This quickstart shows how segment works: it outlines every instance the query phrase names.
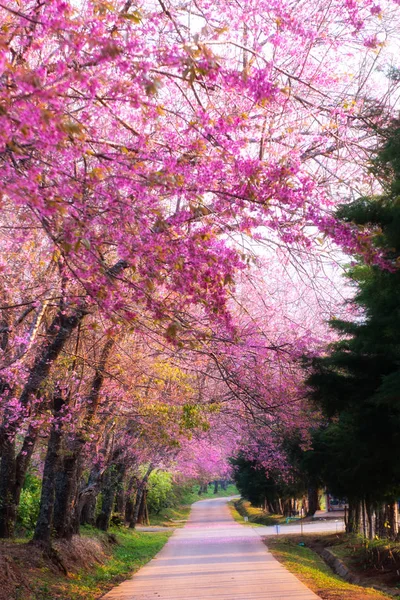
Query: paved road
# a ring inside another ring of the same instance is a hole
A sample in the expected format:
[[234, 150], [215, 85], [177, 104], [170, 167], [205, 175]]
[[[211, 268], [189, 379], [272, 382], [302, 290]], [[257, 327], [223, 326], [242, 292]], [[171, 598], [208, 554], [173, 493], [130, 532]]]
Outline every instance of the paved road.
[[189, 520], [185, 527], [176, 531], [158, 555], [129, 580], [114, 589], [103, 597], [104, 600], [298, 600], [315, 600], [319, 598], [284, 568], [267, 550], [260, 537], [261, 530], [271, 528], [254, 528], [238, 524], [232, 519], [227, 504], [227, 498], [200, 501], [193, 505]]

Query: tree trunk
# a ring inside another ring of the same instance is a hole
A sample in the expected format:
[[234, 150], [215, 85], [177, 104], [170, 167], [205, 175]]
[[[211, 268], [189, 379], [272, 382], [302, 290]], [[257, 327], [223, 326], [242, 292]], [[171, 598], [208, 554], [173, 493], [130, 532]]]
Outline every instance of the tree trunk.
[[362, 510], [362, 519], [363, 537], [366, 538], [367, 536], [367, 531], [366, 512], [366, 504], [365, 499], [363, 499], [361, 504]]
[[79, 525], [84, 524], [95, 525], [95, 513], [97, 498], [100, 490], [102, 473], [100, 468], [94, 466], [91, 471], [86, 485], [79, 491], [76, 513], [75, 517], [76, 521], [74, 529], [75, 529], [75, 533], [78, 533]]
[[373, 507], [370, 501], [366, 500], [366, 504], [367, 526], [367, 535], [370, 540], [373, 540], [375, 536], [374, 522]]
[[14, 534], [16, 520], [17, 508], [15, 500], [16, 476], [16, 457], [15, 438], [6, 437], [3, 441], [3, 453], [0, 471], [0, 537], [5, 538], [12, 537]]
[[58, 537], [63, 538], [70, 538], [73, 533], [78, 533], [80, 524], [79, 487], [79, 483], [82, 471], [81, 465], [82, 459], [82, 452], [85, 445], [85, 436], [98, 409], [100, 393], [104, 380], [104, 370], [115, 340], [109, 339], [104, 346], [91, 384], [90, 391], [85, 401], [87, 408], [82, 429], [70, 445], [70, 449], [62, 461], [60, 471], [57, 475], [56, 498], [54, 516], [54, 527]]
[[128, 497], [126, 504], [125, 513], [125, 522], [130, 523], [133, 519], [134, 509], [135, 503], [135, 499], [131, 497]]
[[319, 508], [319, 503], [318, 488], [317, 488], [313, 486], [308, 488], [308, 509], [306, 513], [307, 518], [308, 517], [313, 517], [316, 512]]
[[81, 510], [80, 515], [80, 525], [88, 525], [95, 526], [96, 517], [95, 517], [97, 497], [93, 495], [88, 497], [85, 502]]
[[17, 512], [21, 493], [27, 472], [34, 449], [37, 436], [37, 431], [35, 426], [31, 425], [29, 428], [20, 451], [16, 456], [16, 445], [11, 436], [3, 440], [3, 451], [0, 472], [0, 498], [5, 500], [0, 503], [0, 537], [12, 537], [14, 534]]
[[96, 520], [96, 527], [104, 531], [107, 531], [110, 525], [110, 521], [114, 505], [116, 487], [115, 482], [115, 475], [113, 472], [113, 466], [105, 472], [103, 479], [102, 492], [102, 502], [101, 511]]
[[220, 481], [216, 480], [214, 482], [214, 489], [213, 493], [216, 494], [218, 493], [219, 489], [219, 482]]
[[55, 481], [56, 485], [55, 503], [54, 510], [54, 529], [57, 537], [61, 538], [70, 539], [75, 531], [74, 524], [74, 512], [77, 499], [78, 484], [80, 477], [79, 453], [75, 449], [61, 459]]
[[116, 512], [120, 515], [122, 520], [124, 519], [126, 502], [125, 478], [126, 472], [126, 463], [121, 463], [118, 467], [117, 485], [116, 494]]
[[399, 531], [398, 522], [398, 506], [397, 502], [392, 502], [388, 507], [388, 530], [389, 536], [392, 540], [396, 540], [398, 536]]
[[138, 479], [134, 474], [130, 479], [126, 493], [125, 517], [125, 522], [130, 523], [133, 518], [133, 515], [135, 503], [136, 490], [134, 493], [134, 491], [137, 486]]
[[398, 525], [397, 521], [398, 517], [397, 503], [392, 503], [388, 504], [384, 503], [380, 503], [376, 508], [375, 513], [375, 535], [381, 538], [385, 538], [396, 539], [398, 531]]
[[[15, 419], [11, 424], [5, 415], [3, 427], [7, 430], [6, 438], [3, 442], [2, 464], [0, 470], [0, 496], [3, 500], [0, 504], [0, 537], [11, 537], [14, 533], [16, 517], [20, 494], [33, 450], [35, 438], [32, 426], [29, 428], [21, 453], [16, 458], [15, 437], [19, 421]], [[37, 353], [28, 378], [20, 396], [19, 401], [22, 408], [28, 407], [33, 399], [38, 393], [42, 384], [49, 374], [52, 365], [59, 355], [72, 333], [86, 313], [82, 309], [67, 317], [60, 312], [55, 317], [48, 331], [51, 342], [45, 341]]]
[[360, 519], [361, 515], [360, 506], [360, 501], [357, 499], [349, 499], [349, 507], [347, 513], [346, 524], [345, 522], [346, 529], [346, 533], [351, 533], [358, 534], [360, 530]]
[[[2, 445], [2, 464], [0, 468], [0, 537], [11, 537], [14, 532], [19, 497], [29, 464], [33, 448], [31, 444], [27, 446], [27, 454], [23, 453], [16, 459], [15, 436], [18, 425], [22, 418], [10, 422], [6, 415], [0, 433]], [[88, 312], [85, 301], [81, 307], [77, 308], [69, 315], [65, 315], [63, 310], [58, 311], [47, 331], [47, 337], [37, 352], [27, 380], [20, 395], [19, 402], [22, 408], [29, 407], [33, 399], [37, 396], [41, 386], [48, 376], [52, 367], [74, 331]], [[129, 266], [125, 260], [119, 260], [105, 272], [110, 277], [115, 277]], [[96, 389], [92, 390], [90, 399], [96, 406]], [[97, 390], [100, 388], [104, 376], [102, 374]], [[30, 442], [28, 434], [26, 442]], [[107, 357], [109, 349], [107, 348]]]
[[201, 483], [199, 488], [198, 495], [201, 495], [203, 493], [207, 493], [208, 491], [208, 484], [206, 483]]
[[146, 525], [150, 524], [149, 523], [147, 504], [147, 490], [146, 487], [143, 491], [141, 500], [139, 508], [137, 520], [137, 524]]
[[55, 495], [55, 479], [58, 463], [60, 459], [60, 451], [62, 439], [61, 421], [58, 417], [65, 401], [61, 398], [54, 398], [54, 419], [50, 434], [45, 461], [43, 475], [39, 514], [33, 538], [33, 542], [38, 542], [45, 545], [50, 545], [53, 522]]
[[129, 527], [134, 529], [136, 526], [138, 520], [139, 512], [141, 505], [143, 494], [147, 486], [148, 479], [154, 467], [151, 463], [145, 475], [142, 480], [138, 486], [135, 500], [135, 504], [132, 517], [130, 521]]
[[291, 499], [287, 499], [283, 501], [283, 515], [287, 517], [292, 515], [293, 510], [292, 503]]
[[21, 492], [23, 487], [30, 463], [35, 447], [38, 435], [37, 425], [32, 423], [29, 427], [20, 451], [16, 459], [16, 483], [15, 496], [16, 506], [19, 506]]

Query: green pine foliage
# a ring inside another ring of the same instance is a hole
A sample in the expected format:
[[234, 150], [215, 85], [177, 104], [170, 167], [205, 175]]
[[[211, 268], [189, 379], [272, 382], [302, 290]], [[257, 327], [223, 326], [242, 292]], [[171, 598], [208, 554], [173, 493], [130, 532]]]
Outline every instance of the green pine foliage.
[[383, 194], [377, 197], [362, 198], [355, 202], [341, 207], [338, 214], [343, 221], [367, 227], [372, 233], [373, 245], [382, 251], [387, 267], [366, 265], [359, 257], [347, 276], [356, 288], [355, 304], [362, 310], [352, 321], [333, 320], [330, 324], [341, 336], [341, 340], [333, 344], [325, 357], [314, 360], [312, 374], [308, 381], [311, 388], [311, 397], [326, 416], [326, 425], [314, 434], [314, 446], [307, 459], [311, 470], [320, 469], [331, 491], [338, 495], [356, 498], [368, 498], [372, 501], [393, 500], [400, 497], [400, 351], [400, 128], [390, 131], [390, 137], [374, 163], [374, 169], [383, 186]]

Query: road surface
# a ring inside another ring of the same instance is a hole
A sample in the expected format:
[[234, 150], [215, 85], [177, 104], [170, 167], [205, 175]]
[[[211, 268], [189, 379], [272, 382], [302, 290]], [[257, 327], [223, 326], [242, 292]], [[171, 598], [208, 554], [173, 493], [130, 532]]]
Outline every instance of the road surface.
[[236, 523], [231, 516], [225, 497], [197, 502], [192, 507], [191, 515], [185, 527], [176, 531], [158, 555], [129, 580], [123, 583], [104, 596], [102, 600], [303, 600], [318, 600], [318, 597], [274, 559], [262, 542], [260, 534], [262, 530], [271, 528], [254, 528]]

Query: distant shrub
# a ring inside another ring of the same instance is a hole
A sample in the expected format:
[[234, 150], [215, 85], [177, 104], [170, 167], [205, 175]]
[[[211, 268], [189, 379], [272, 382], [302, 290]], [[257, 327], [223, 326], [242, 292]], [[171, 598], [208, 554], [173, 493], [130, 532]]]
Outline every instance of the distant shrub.
[[17, 526], [25, 531], [25, 533], [29, 533], [33, 531], [35, 527], [39, 512], [41, 489], [41, 479], [32, 473], [28, 473], [25, 480], [20, 499], [17, 515]]
[[175, 498], [173, 492], [173, 487], [172, 474], [164, 471], [153, 471], [149, 477], [147, 501], [149, 512], [154, 513], [158, 513], [163, 509], [174, 505]]
[[115, 527], [122, 527], [124, 524], [124, 516], [119, 513], [114, 513], [111, 517], [110, 521], [110, 525], [114, 526]]

